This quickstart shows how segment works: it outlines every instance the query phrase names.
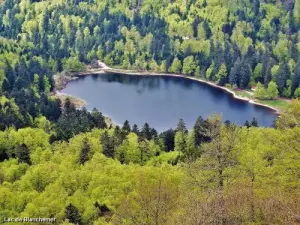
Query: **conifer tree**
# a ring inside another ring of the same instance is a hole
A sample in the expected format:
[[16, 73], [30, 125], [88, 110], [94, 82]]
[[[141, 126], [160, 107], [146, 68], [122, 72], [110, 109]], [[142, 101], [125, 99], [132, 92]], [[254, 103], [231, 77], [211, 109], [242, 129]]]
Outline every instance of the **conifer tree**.
[[85, 164], [85, 161], [86, 163], [89, 159], [90, 148], [91, 148], [87, 138], [85, 137], [83, 140], [83, 144], [80, 154], [80, 164], [83, 164], [81, 165]]
[[251, 127], [251, 126], [248, 120], [246, 120], [246, 123], [245, 121], [244, 126], [248, 127], [247, 128]]
[[31, 164], [30, 153], [29, 149], [28, 148], [25, 144], [20, 145], [17, 149], [16, 155], [17, 155], [19, 163], [26, 163], [30, 165]]
[[286, 83], [289, 77], [290, 73], [289, 67], [288, 67], [287, 63], [281, 63], [276, 77], [276, 83], [278, 87], [278, 90], [280, 94], [283, 93], [285, 86], [286, 88]]
[[258, 122], [255, 117], [254, 117], [251, 122], [251, 126], [254, 127], [258, 127]]
[[200, 146], [202, 143], [207, 142], [210, 140], [210, 139], [207, 134], [207, 130], [208, 126], [207, 120], [204, 120], [200, 115], [197, 119], [195, 124], [193, 128], [194, 130], [195, 140], [195, 144], [196, 146]]
[[70, 223], [72, 223], [80, 225], [82, 224], [82, 221], [80, 213], [76, 207], [71, 204], [70, 204], [66, 207], [65, 212], [65, 218], [69, 220]]
[[244, 89], [247, 88], [250, 80], [250, 77], [251, 73], [250, 68], [247, 62], [245, 60], [241, 63], [240, 67], [239, 76], [239, 87]]
[[107, 131], [105, 131], [102, 136], [101, 138], [101, 142], [103, 150], [103, 154], [107, 157], [109, 158], [113, 158], [115, 154], [115, 148], [114, 139], [111, 137], [109, 135]]
[[176, 131], [181, 131], [179, 132], [187, 133], [188, 131], [186, 127], [185, 123], [183, 119], [180, 119], [178, 123]]
[[299, 59], [295, 66], [295, 69], [294, 74], [292, 78], [291, 94], [293, 95], [295, 91], [298, 87], [300, 84], [300, 61]]
[[141, 130], [141, 137], [145, 139], [150, 140], [152, 139], [151, 130], [151, 129], [148, 123], [145, 123]]
[[105, 119], [102, 113], [100, 112], [95, 108], [94, 108], [91, 113], [92, 121], [93, 121], [93, 125], [94, 127], [104, 129], [102, 128], [107, 128], [107, 123], [106, 125]]
[[135, 123], [132, 127], [132, 132], [138, 135], [140, 134], [140, 132], [138, 127]]
[[239, 77], [240, 68], [241, 66], [240, 67], [241, 63], [239, 58], [234, 64], [235, 65], [231, 68], [229, 77], [229, 81], [231, 85], [238, 85]]
[[129, 134], [131, 132], [131, 128], [128, 120], [126, 120], [123, 125], [122, 130], [127, 134]]
[[164, 147], [164, 151], [169, 152], [174, 150], [174, 145], [175, 145], [174, 141], [175, 137], [175, 131], [172, 129], [170, 129], [160, 134], [160, 138], [164, 139], [163, 140]]
[[98, 215], [99, 217], [103, 217], [104, 216], [110, 212], [112, 211], [106, 206], [108, 205], [104, 204], [99, 204], [99, 203], [97, 200], [94, 205], [96, 209], [97, 207], [98, 211]]

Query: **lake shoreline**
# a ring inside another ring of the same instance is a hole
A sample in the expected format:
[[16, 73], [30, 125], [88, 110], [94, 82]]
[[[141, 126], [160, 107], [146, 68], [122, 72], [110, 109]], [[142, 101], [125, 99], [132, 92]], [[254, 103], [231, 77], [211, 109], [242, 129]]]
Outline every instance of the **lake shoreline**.
[[277, 114], [281, 114], [281, 110], [277, 108], [264, 104], [257, 102], [256, 102], [252, 99], [245, 97], [238, 96], [235, 92], [228, 88], [223, 86], [220, 86], [212, 82], [208, 81], [198, 78], [193, 77], [189, 77], [185, 75], [179, 74], [170, 74], [162, 73], [142, 72], [140, 73], [136, 72], [120, 71], [117, 69], [111, 69], [109, 70], [105, 70], [106, 73], [114, 73], [127, 75], [140, 76], [160, 76], [177, 77], [185, 79], [187, 79], [206, 84], [215, 88], [220, 89], [232, 95], [233, 98], [250, 103], [256, 105], [267, 108], [273, 111]]
[[[61, 92], [60, 90], [56, 90], [56, 91], [54, 95], [55, 97], [60, 99], [63, 103], [63, 105], [65, 101], [68, 97], [73, 104], [74, 104], [77, 109], [81, 109], [87, 105], [87, 102], [84, 100], [78, 97], [65, 93]], [[112, 120], [112, 119], [109, 115], [105, 115], [103, 114], [106, 123], [108, 127], [113, 126], [115, 125]], [[77, 79], [72, 79], [75, 80]]]
[[[253, 104], [259, 106], [267, 108], [273, 111], [277, 114], [280, 115], [282, 112], [282, 110], [278, 108], [266, 104], [260, 103], [258, 102], [253, 99], [246, 97], [242, 97], [238, 95], [232, 90], [226, 87], [218, 85], [210, 81], [205, 80], [200, 78], [192, 77], [185, 75], [181, 74], [167, 73], [159, 73], [147, 71], [147, 72], [141, 71], [143, 72], [128, 70], [111, 68], [104, 63], [100, 61], [98, 61], [99, 69], [87, 69], [81, 72], [73, 73], [71, 74], [72, 79], [67, 79], [64, 83], [64, 85], [56, 89], [59, 92], [61, 90], [71, 81], [80, 78], [78, 77], [93, 75], [98, 75], [110, 73], [114, 73], [127, 75], [142, 76], [160, 76], [177, 77], [185, 79], [187, 79], [206, 84], [215, 88], [220, 89], [232, 95], [233, 98]], [[87, 104], [85, 104], [80, 107], [83, 107]], [[73, 96], [71, 97], [75, 98], [77, 97]], [[54, 95], [56, 95], [55, 92]]]

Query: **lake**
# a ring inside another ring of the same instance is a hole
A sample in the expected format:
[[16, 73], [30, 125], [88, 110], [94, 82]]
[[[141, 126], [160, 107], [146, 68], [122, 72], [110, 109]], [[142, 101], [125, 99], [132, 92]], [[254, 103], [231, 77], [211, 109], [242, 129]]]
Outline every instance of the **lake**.
[[258, 120], [259, 126], [272, 127], [277, 116], [272, 110], [233, 98], [231, 94], [224, 91], [200, 82], [178, 77], [125, 75], [115, 74], [103, 74], [80, 77], [79, 79], [69, 82], [62, 92], [85, 100], [89, 104], [85, 107], [89, 110], [96, 108], [105, 115], [110, 117], [115, 124], [122, 125], [125, 120], [129, 121], [131, 125], [136, 124], [140, 127], [146, 122], [159, 131], [163, 131], [172, 128], [176, 128], [179, 119], [183, 118], [188, 128], [192, 128], [198, 116], [206, 118], [215, 113], [222, 115], [224, 120], [228, 120], [242, 126], [246, 120], [251, 120], [255, 117]]

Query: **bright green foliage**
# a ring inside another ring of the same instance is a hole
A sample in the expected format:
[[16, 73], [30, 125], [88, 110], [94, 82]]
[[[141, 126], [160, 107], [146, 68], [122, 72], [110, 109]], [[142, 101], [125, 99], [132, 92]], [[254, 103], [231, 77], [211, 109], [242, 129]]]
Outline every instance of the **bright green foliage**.
[[[110, 65], [134, 70], [182, 73], [198, 76], [202, 73], [208, 80], [243, 88], [258, 82], [255, 97], [263, 99], [276, 98], [279, 90], [279, 96], [299, 96], [300, 72], [299, 52], [300, 1], [219, 0], [173, 1], [166, 0], [110, 1], [25, 1], [0, 0], [0, 131], [0, 217], [55, 217], [58, 224], [154, 224], [158, 225], [231, 224], [289, 224], [298, 223], [300, 186], [299, 129], [300, 113], [299, 100], [294, 100], [277, 121], [277, 128], [257, 128], [254, 120], [246, 127], [241, 128], [229, 123], [223, 124], [217, 115], [205, 120], [199, 117], [193, 129], [188, 132], [182, 120], [176, 131], [172, 130], [159, 134], [146, 123], [140, 132], [136, 126], [131, 130], [128, 122], [121, 128], [117, 127], [108, 129], [102, 114], [96, 110], [91, 113], [84, 109], [79, 111], [67, 100], [62, 108], [60, 101], [48, 96], [54, 87], [53, 74], [66, 74], [83, 70], [86, 64], [99, 59]], [[67, 76], [58, 76], [61, 80]]]
[[[96, 224], [117, 224], [126, 218], [127, 224], [134, 224], [134, 221], [148, 221], [151, 225], [155, 220], [162, 224], [193, 224], [192, 216], [200, 220], [214, 219], [219, 222], [225, 220], [233, 224], [237, 217], [242, 221], [262, 222], [274, 224], [278, 221], [287, 221], [286, 216], [290, 212], [296, 213], [299, 209], [294, 200], [299, 198], [299, 156], [298, 151], [299, 135], [299, 101], [295, 101], [290, 108], [280, 118], [278, 122], [279, 129], [249, 127], [241, 128], [231, 124], [223, 125], [219, 116], [214, 116], [206, 120], [199, 118], [194, 129], [187, 133], [184, 123], [180, 122], [175, 136], [175, 149], [181, 150], [163, 154], [155, 140], [143, 140], [130, 131], [123, 141], [116, 149], [114, 159], [103, 156], [106, 138], [118, 140], [116, 129], [95, 129], [91, 132], [78, 135], [65, 142], [48, 143], [49, 134], [41, 129], [26, 128], [18, 130], [10, 129], [0, 133], [0, 149], [7, 149], [8, 153], [25, 143], [28, 150], [20, 159], [25, 160], [30, 156], [31, 164], [23, 163], [13, 158], [0, 162], [0, 212], [7, 217], [12, 215], [55, 217], [60, 224], [69, 222], [85, 224], [92, 222]], [[288, 209], [276, 210], [270, 200], [281, 206], [288, 204], [293, 207]], [[196, 146], [196, 141], [201, 138], [200, 148]], [[217, 206], [220, 200], [224, 201], [224, 205]], [[80, 162], [84, 157], [84, 165]], [[240, 215], [240, 210], [246, 210]]]
[[44, 90], [46, 94], [49, 94], [50, 92], [51, 86], [49, 80], [49, 78], [45, 75], [43, 76]]
[[39, 78], [38, 74], [35, 74], [34, 76], [34, 80], [32, 85], [32, 89], [34, 93], [38, 98], [39, 96]]
[[294, 15], [295, 19], [299, 24], [300, 20], [300, 1], [299, 0], [295, 0], [294, 11]]
[[256, 82], [260, 79], [261, 79], [263, 75], [262, 74], [262, 65], [260, 62], [255, 68], [253, 72], [253, 77]]
[[125, 163], [128, 164], [131, 162], [136, 163], [140, 163], [141, 161], [140, 155], [141, 156], [139, 149], [138, 137], [136, 134], [132, 133], [131, 132], [123, 142], [121, 146], [116, 150], [116, 157], [121, 163]]
[[78, 72], [82, 70], [83, 70], [84, 66], [78, 59], [79, 58], [74, 57], [70, 57], [70, 58], [64, 60], [63, 67], [65, 71], [74, 72]]
[[182, 71], [185, 75], [186, 74], [190, 75], [194, 73], [196, 68], [196, 65], [194, 61], [194, 57], [193, 56], [189, 56], [185, 58], [183, 62], [183, 66]]
[[295, 90], [294, 95], [295, 98], [300, 98], [300, 87], [299, 87]]
[[173, 62], [170, 68], [169, 67], [169, 72], [174, 73], [180, 73], [182, 68], [182, 66], [181, 62], [178, 58], [174, 58]]
[[278, 128], [282, 129], [286, 129], [295, 127], [299, 127], [300, 125], [299, 120], [300, 122], [300, 101], [298, 100], [292, 100], [292, 103], [279, 118], [276, 123]]
[[273, 99], [277, 98], [279, 93], [277, 85], [274, 81], [271, 81], [269, 84], [267, 89], [259, 82], [256, 87], [256, 89], [254, 95], [256, 98], [261, 99]]
[[267, 96], [267, 92], [264, 87], [260, 82], [258, 82], [256, 88], [255, 92], [254, 94], [256, 98], [261, 99], [265, 99], [269, 98]]
[[201, 70], [199, 66], [197, 66], [195, 72], [195, 76], [197, 77], [201, 77]]
[[[178, 185], [180, 184], [181, 174], [166, 167], [165, 169], [159, 168], [144, 167], [141, 172], [135, 175], [134, 179], [136, 182], [134, 186], [134, 191], [129, 194], [118, 209], [116, 216], [113, 221], [114, 225], [118, 223], [118, 221], [126, 220], [128, 224], [143, 224], [141, 223], [151, 224], [171, 224], [172, 218], [178, 207], [177, 203], [179, 198], [179, 192]], [[169, 175], [168, 171], [173, 171]]]
[[174, 150], [176, 151], [185, 153], [187, 151], [186, 140], [186, 135], [185, 133], [181, 131], [177, 131], [175, 137], [175, 148]]
[[283, 60], [287, 59], [287, 58], [289, 55], [289, 48], [288, 50], [289, 44], [287, 39], [283, 39], [285, 40], [279, 40], [277, 44], [274, 49], [274, 53], [279, 59], [283, 61]]
[[291, 80], [287, 80], [286, 84], [287, 82], [287, 84], [283, 91], [282, 95], [285, 97], [289, 98], [290, 96], [291, 98], [292, 92], [292, 81]]
[[222, 84], [226, 83], [223, 81], [226, 79], [227, 75], [227, 69], [225, 64], [222, 64], [219, 70], [219, 71], [216, 76], [216, 81], [218, 84]]
[[279, 69], [279, 65], [274, 65], [271, 70], [272, 77], [273, 81], [276, 77]]
[[[196, 146], [195, 133], [194, 129], [190, 131], [186, 138], [186, 148], [184, 154], [185, 155], [187, 159], [191, 159], [192, 157], [196, 155], [197, 148]], [[176, 148], [176, 145], [175, 146]]]
[[5, 77], [5, 75], [4, 70], [2, 69], [0, 69], [0, 94], [2, 90], [2, 87], [3, 81]]
[[279, 94], [277, 86], [275, 82], [271, 81], [268, 86], [267, 91], [267, 95], [269, 99], [274, 99], [278, 97], [278, 92]]

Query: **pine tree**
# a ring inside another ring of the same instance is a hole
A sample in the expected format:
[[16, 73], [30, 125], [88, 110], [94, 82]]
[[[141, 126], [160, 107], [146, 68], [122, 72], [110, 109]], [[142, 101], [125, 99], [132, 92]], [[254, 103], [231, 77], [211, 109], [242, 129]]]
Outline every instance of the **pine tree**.
[[185, 123], [183, 119], [180, 119], [177, 126], [176, 132], [179, 131], [184, 132], [182, 133], [187, 133], [188, 131], [186, 127]]
[[250, 68], [248, 64], [244, 59], [243, 62], [241, 64], [239, 74], [240, 74], [239, 79], [239, 87], [244, 89], [247, 88], [250, 81], [250, 77], [251, 73]]
[[290, 71], [288, 66], [287, 63], [281, 63], [276, 77], [276, 83], [278, 87], [279, 93], [282, 94], [286, 85], [286, 83], [290, 74]]
[[141, 137], [145, 139], [150, 140], [152, 139], [151, 131], [150, 127], [148, 123], [145, 123], [141, 130]]
[[128, 120], [126, 120], [123, 125], [122, 130], [127, 134], [129, 134], [131, 132], [131, 128]]
[[75, 112], [76, 110], [76, 109], [75, 105], [71, 102], [70, 98], [66, 98], [64, 105], [64, 114], [68, 115]]
[[[205, 30], [206, 38], [207, 39], [208, 39], [212, 36], [212, 32], [209, 25], [207, 20], [206, 19], [203, 23], [203, 29]], [[205, 3], [203, 2], [203, 4], [207, 4]]]
[[31, 163], [30, 152], [28, 148], [25, 144], [20, 145], [17, 149], [16, 154], [16, 155], [18, 158], [18, 162], [21, 163], [26, 163], [30, 165]]
[[272, 75], [271, 70], [276, 63], [276, 61], [272, 58], [268, 58], [268, 60], [267, 58], [265, 62], [264, 60], [262, 71], [262, 74], [264, 74], [264, 85], [266, 88], [268, 84], [272, 79]]
[[234, 64], [234, 65], [231, 69], [229, 77], [229, 81], [231, 85], [238, 85], [239, 78], [239, 74], [241, 66], [241, 62], [239, 58]]
[[87, 138], [85, 137], [83, 140], [83, 144], [80, 154], [80, 160], [79, 160], [82, 165], [89, 160], [89, 156], [90, 150], [91, 148]]
[[258, 122], [255, 117], [254, 117], [251, 122], [251, 126], [254, 127], [258, 127]]
[[71, 204], [70, 204], [66, 207], [65, 212], [65, 218], [69, 220], [70, 223], [81, 225], [82, 224], [81, 217], [81, 216], [77, 208]]
[[41, 26], [41, 33], [47, 34], [49, 27], [49, 13], [47, 7], [44, 11], [43, 15], [42, 13]]
[[99, 204], [97, 200], [94, 205], [96, 209], [97, 207], [98, 211], [98, 216], [101, 217], [105, 216], [106, 215], [112, 211], [108, 208], [106, 204]]
[[131, 131], [139, 136], [140, 134], [140, 132], [138, 127], [135, 123], [132, 127], [132, 130]]
[[248, 120], [246, 120], [246, 123], [245, 121], [244, 126], [248, 128], [251, 127], [251, 126]]
[[107, 128], [107, 123], [106, 125], [105, 119], [102, 113], [100, 112], [95, 108], [94, 108], [91, 113], [92, 120], [93, 124], [93, 128], [94, 127], [102, 129]]
[[147, 141], [142, 140], [142, 141], [139, 142], [140, 159], [140, 161], [141, 165], [145, 165], [143, 164], [150, 159], [151, 155], [150, 151], [149, 150], [149, 145]]
[[114, 140], [113, 143], [115, 147], [116, 145], [116, 147], [121, 145], [123, 141], [126, 137], [125, 131], [124, 133], [122, 129], [121, 131], [121, 129], [118, 125], [116, 126], [115, 127], [112, 139]]
[[291, 93], [293, 96], [296, 89], [297, 89], [300, 84], [300, 59], [299, 59], [295, 66], [295, 71], [293, 76], [292, 79]]
[[163, 140], [164, 146], [164, 151], [169, 152], [174, 150], [174, 146], [175, 132], [173, 129], [170, 129], [160, 134], [160, 138], [164, 139]]
[[208, 124], [206, 120], [204, 120], [200, 115], [197, 119], [193, 129], [194, 129], [195, 140], [195, 144], [196, 146], [200, 146], [202, 143], [207, 142], [210, 140], [210, 139], [207, 134], [207, 132]]
[[2, 83], [2, 90], [3, 92], [7, 92], [11, 91], [12, 87], [8, 80], [6, 79], [4, 79]]
[[107, 157], [109, 158], [113, 158], [115, 154], [114, 138], [110, 137], [107, 131], [105, 131], [102, 136], [101, 138], [101, 142], [103, 150], [103, 154]]

